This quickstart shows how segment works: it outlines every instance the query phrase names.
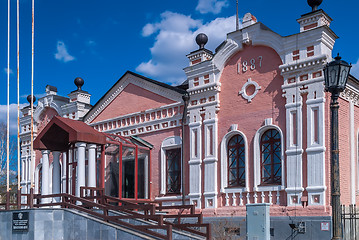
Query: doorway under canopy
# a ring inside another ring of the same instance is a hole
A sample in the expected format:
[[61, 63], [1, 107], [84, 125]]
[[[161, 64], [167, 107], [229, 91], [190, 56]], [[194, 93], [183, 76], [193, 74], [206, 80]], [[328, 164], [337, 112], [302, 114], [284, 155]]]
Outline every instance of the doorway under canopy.
[[114, 197], [132, 199], [150, 199], [150, 167], [151, 165], [150, 152], [153, 146], [147, 142], [137, 137], [125, 137], [116, 135], [106, 134], [105, 157], [105, 192], [106, 194]]

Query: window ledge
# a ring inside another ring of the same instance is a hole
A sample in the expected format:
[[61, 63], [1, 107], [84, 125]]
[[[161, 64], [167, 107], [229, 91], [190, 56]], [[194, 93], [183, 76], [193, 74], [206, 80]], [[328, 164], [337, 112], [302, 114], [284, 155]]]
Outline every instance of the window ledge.
[[280, 191], [285, 189], [285, 187], [281, 185], [266, 185], [260, 186], [260, 185], [256, 187], [255, 186], [253, 190], [257, 192], [274, 191]]
[[[182, 195], [163, 195], [165, 196], [157, 197], [156, 196], [155, 200], [180, 200], [182, 199]], [[185, 198], [188, 199], [187, 195]]]
[[244, 187], [227, 187], [225, 188], [224, 188], [222, 192], [225, 193], [235, 193], [244, 192], [248, 192], [248, 188]]

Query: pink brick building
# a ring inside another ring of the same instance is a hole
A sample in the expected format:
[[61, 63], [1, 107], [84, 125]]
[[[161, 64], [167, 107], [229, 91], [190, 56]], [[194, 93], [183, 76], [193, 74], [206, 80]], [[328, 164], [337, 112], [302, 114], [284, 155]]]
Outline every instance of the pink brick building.
[[[189, 64], [184, 70], [188, 79], [180, 86], [169, 86], [129, 71], [122, 76], [95, 105], [90, 106], [90, 94], [81, 90], [74, 91], [66, 97], [58, 96], [52, 86], [47, 87], [47, 95], [39, 99], [34, 114], [37, 135], [54, 116], [82, 121], [100, 132], [122, 136], [136, 145], [148, 147], [149, 152], [146, 156], [131, 154], [112, 160], [107, 156], [104, 161], [105, 173], [103, 184], [108, 194], [123, 198], [143, 198], [163, 201], [169, 204], [190, 203], [207, 216], [228, 217], [245, 216], [245, 205], [249, 203], [271, 203], [270, 216], [330, 216], [330, 95], [324, 91], [323, 67], [332, 60], [332, 50], [337, 37], [330, 27], [331, 18], [321, 9], [301, 16], [298, 20], [299, 32], [289, 36], [281, 36], [271, 30], [249, 13], [244, 16], [241, 29], [230, 33], [214, 53], [204, 47], [206, 37], [202, 34], [197, 38], [200, 48], [188, 54]], [[359, 81], [351, 75], [345, 90], [340, 96], [339, 121], [341, 193], [342, 204], [354, 204], [358, 202], [357, 192], [359, 188], [358, 170], [359, 106]], [[74, 190], [66, 180], [69, 165], [62, 163], [78, 150], [79, 143], [70, 150], [58, 153], [61, 181], [53, 180], [52, 154], [46, 164], [48, 173], [44, 174], [44, 157], [36, 150], [35, 176], [35, 189], [38, 193], [44, 187], [50, 194], [55, 183], [60, 184], [61, 190], [76, 194]], [[24, 108], [22, 121], [22, 179], [23, 191], [28, 191], [30, 182], [29, 138], [29, 108]], [[83, 142], [84, 153], [87, 161], [89, 157], [89, 143]], [[91, 175], [86, 167], [83, 184], [87, 185]], [[183, 99], [188, 93], [190, 97], [186, 113]], [[97, 162], [102, 161], [100, 157], [101, 149], [97, 144], [96, 149]], [[182, 133], [182, 117], [187, 120]], [[100, 179], [95, 186], [102, 184]], [[112, 147], [107, 143], [104, 148]]]

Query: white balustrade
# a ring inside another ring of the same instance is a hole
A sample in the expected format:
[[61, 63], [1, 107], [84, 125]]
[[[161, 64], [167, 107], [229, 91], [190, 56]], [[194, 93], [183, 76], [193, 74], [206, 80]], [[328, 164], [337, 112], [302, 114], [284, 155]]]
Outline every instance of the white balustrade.
[[[223, 196], [225, 199], [225, 206], [229, 207], [230, 206], [243, 206], [247, 204], [254, 203], [268, 203], [271, 205], [280, 205], [280, 191], [259, 191], [249, 192], [234, 190], [228, 190]], [[253, 198], [252, 203], [251, 201], [251, 197]], [[229, 200], [232, 199], [232, 202]]]

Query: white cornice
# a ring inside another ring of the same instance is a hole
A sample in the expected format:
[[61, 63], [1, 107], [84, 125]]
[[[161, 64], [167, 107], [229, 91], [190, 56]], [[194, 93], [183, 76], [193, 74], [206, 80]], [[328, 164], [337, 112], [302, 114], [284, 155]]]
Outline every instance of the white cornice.
[[318, 66], [322, 67], [324, 63], [325, 64], [327, 60], [327, 56], [325, 54], [321, 54], [323, 55], [320, 55], [308, 58], [301, 60], [294, 61], [286, 64], [280, 65], [279, 68], [281, 71], [282, 75], [284, 74], [288, 74], [288, 73], [311, 68]]

